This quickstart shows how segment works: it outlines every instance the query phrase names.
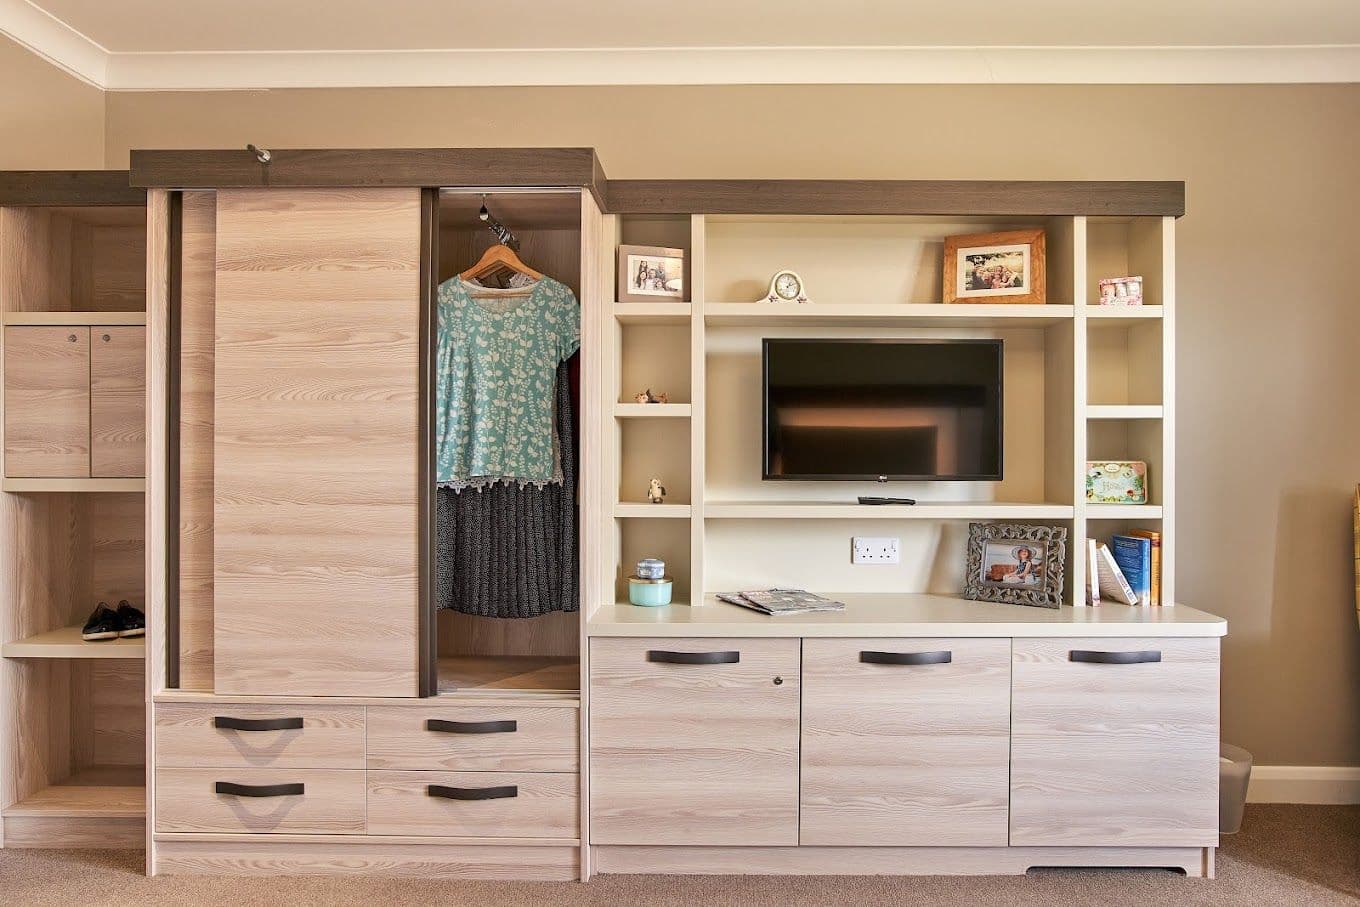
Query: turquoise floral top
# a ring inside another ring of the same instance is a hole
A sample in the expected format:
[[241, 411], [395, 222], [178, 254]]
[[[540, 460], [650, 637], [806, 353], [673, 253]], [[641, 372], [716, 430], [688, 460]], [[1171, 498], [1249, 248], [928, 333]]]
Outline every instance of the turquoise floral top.
[[525, 288], [501, 290], [470, 284], [455, 276], [438, 287], [437, 366], [437, 480], [442, 487], [465, 488], [509, 480], [525, 484], [545, 484], [560, 480], [553, 428], [556, 367], [579, 348], [580, 311], [572, 290], [547, 276]]

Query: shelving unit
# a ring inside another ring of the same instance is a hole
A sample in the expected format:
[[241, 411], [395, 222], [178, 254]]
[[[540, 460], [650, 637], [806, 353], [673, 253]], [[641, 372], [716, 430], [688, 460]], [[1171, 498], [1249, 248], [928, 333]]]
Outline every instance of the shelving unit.
[[143, 310], [120, 312], [77, 311], [25, 311], [5, 312], [3, 323], [7, 326], [62, 326], [85, 325], [134, 326], [146, 324], [146, 314]]
[[4, 644], [0, 649], [0, 656], [8, 658], [127, 659], [141, 661], [145, 656], [145, 637], [139, 637], [89, 641], [81, 639], [82, 625], [74, 625], [42, 633]]
[[145, 478], [5, 478], [0, 481], [0, 491], [17, 493], [66, 492], [83, 494], [107, 492], [130, 493], [142, 493], [145, 489]]
[[[619, 403], [605, 432], [614, 441], [603, 470], [605, 488], [619, 489], [610, 505], [614, 542], [603, 546], [601, 570], [615, 578], [616, 601], [626, 601], [626, 578], [637, 556], [661, 556], [677, 579], [676, 604], [663, 613], [708, 613], [714, 591], [782, 584], [847, 594], [900, 593], [958, 598], [969, 521], [1031, 522], [1068, 528], [1065, 601], [1084, 607], [1085, 539], [1141, 526], [1163, 532], [1163, 601], [1174, 602], [1173, 509], [1174, 217], [968, 217], [649, 215], [606, 216], [608, 240], [686, 248], [690, 301], [636, 306], [607, 299], [615, 317], [601, 342], [623, 401], [641, 370], [665, 359], [669, 384], [659, 389], [690, 402], [665, 408]], [[805, 483], [760, 481], [760, 338], [773, 337], [1001, 338], [1005, 345], [1005, 480], [995, 483]], [[1041, 225], [1047, 232], [1048, 303], [1040, 305], [940, 304], [941, 243], [946, 235]], [[1150, 497], [1146, 505], [1096, 505], [1083, 500], [1087, 459], [1140, 459], [1148, 462]], [[850, 567], [847, 541], [854, 534], [895, 535], [902, 540], [902, 565]], [[1144, 277], [1144, 307], [1097, 306], [1099, 278], [1132, 275]], [[812, 301], [803, 305], [761, 302], [770, 274], [785, 266], [803, 275]], [[686, 489], [657, 514], [636, 499], [648, 474]], [[625, 612], [648, 626], [667, 617], [603, 601], [591, 622]], [[860, 494], [916, 497], [915, 506], [861, 506], [853, 501]], [[687, 370], [674, 364], [686, 339], [691, 353]]]

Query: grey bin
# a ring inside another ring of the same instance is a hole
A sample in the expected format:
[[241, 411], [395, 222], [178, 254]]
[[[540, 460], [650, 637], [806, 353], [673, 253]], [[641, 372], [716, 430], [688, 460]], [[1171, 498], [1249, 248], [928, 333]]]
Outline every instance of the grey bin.
[[1252, 764], [1252, 755], [1242, 748], [1226, 744], [1220, 744], [1220, 794], [1219, 827], [1220, 834], [1236, 834], [1241, 828]]

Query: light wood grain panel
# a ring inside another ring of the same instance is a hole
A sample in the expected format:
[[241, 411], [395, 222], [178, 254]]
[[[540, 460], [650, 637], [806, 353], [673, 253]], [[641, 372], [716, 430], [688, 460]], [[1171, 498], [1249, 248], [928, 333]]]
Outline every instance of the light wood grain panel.
[[489, 656], [510, 655], [575, 657], [579, 652], [579, 628], [580, 616], [578, 612], [553, 612], [534, 618], [507, 620], [469, 615], [444, 609], [437, 614], [438, 650], [441, 657], [466, 655]]
[[7, 312], [67, 310], [71, 295], [71, 221], [48, 209], [37, 207], [0, 207], [0, 297]]
[[[320, 769], [158, 768], [155, 773], [156, 832], [244, 832], [265, 834], [275, 832], [330, 834], [363, 833], [365, 804], [364, 772]], [[302, 795], [273, 797], [246, 797], [215, 793], [215, 783], [221, 781], [247, 785], [304, 784]]]
[[[579, 835], [578, 795], [579, 777], [573, 773], [371, 771], [367, 772], [367, 830], [370, 835], [424, 835], [454, 837], [573, 838]], [[471, 791], [492, 788], [514, 788], [514, 796], [482, 800], [462, 800], [431, 796], [427, 791], [429, 784]]]
[[[438, 706], [426, 709], [394, 708], [368, 708], [367, 713], [367, 762], [368, 768], [418, 770], [577, 772], [579, 722], [576, 710], [511, 706], [498, 708]], [[484, 733], [458, 733], [428, 729], [429, 720], [469, 723], [513, 721], [515, 729]]]
[[[157, 766], [178, 767], [339, 768], [358, 769], [364, 766], [365, 711], [362, 707], [315, 704], [250, 705], [226, 701], [212, 705], [158, 704], [154, 707]], [[271, 731], [247, 731], [214, 727], [214, 719], [219, 716], [244, 719], [302, 718], [302, 728]]]
[[10, 477], [88, 477], [90, 473], [90, 420], [89, 327], [13, 327], [5, 329], [5, 469]]
[[145, 475], [145, 328], [136, 326], [92, 326], [90, 330], [90, 395], [91, 475], [97, 477], [140, 477]]
[[63, 848], [94, 849], [142, 849], [145, 844], [146, 823], [143, 817], [104, 818], [92, 817], [13, 817], [5, 819], [4, 847], [8, 848], [39, 849]]
[[73, 769], [77, 772], [90, 767], [125, 766], [140, 767], [145, 765], [144, 669], [141, 661], [83, 660], [72, 664], [72, 719]]
[[481, 879], [567, 881], [576, 880], [579, 851], [575, 846], [525, 846], [443, 843], [395, 844], [353, 843], [342, 837], [331, 843], [289, 844], [285, 849], [272, 842], [246, 839], [230, 843], [158, 842], [154, 870], [156, 874], [230, 875], [234, 876], [311, 875], [367, 877], [384, 876], [429, 879]]
[[[1013, 649], [1013, 722], [1010, 841], [1013, 845], [1214, 846], [1218, 839], [1219, 646], [1217, 640], [1203, 639], [1015, 639]], [[1070, 662], [1071, 650], [1160, 651], [1161, 662], [1123, 665]]]
[[[802, 845], [1004, 846], [1008, 839], [1010, 700], [1010, 641], [1005, 639], [808, 639], [803, 641], [803, 677], [800, 840]], [[896, 665], [861, 662], [861, 651], [898, 653], [950, 652], [948, 664]]]
[[179, 568], [178, 613], [180, 689], [211, 690], [213, 685], [213, 554], [214, 340], [216, 276], [216, 194], [212, 192], [183, 192], [181, 218], [179, 461]]
[[[590, 675], [591, 842], [599, 844], [699, 844], [790, 845], [797, 843], [798, 787], [799, 639], [598, 639], [591, 640]], [[648, 650], [692, 652], [738, 651], [741, 660], [734, 664], [681, 665], [648, 662]]]
[[138, 608], [144, 607], [146, 576], [145, 507], [142, 495], [131, 493], [111, 493], [79, 496], [83, 504], [83, 519], [88, 525], [87, 547], [80, 554], [89, 571], [88, 595], [72, 604], [71, 622], [85, 620], [95, 601], [106, 601], [112, 606], [125, 599]]
[[91, 224], [88, 228], [87, 241], [76, 248], [77, 258], [88, 261], [92, 277], [87, 296], [73, 288], [71, 308], [76, 309], [87, 308], [92, 311], [137, 311], [146, 308], [146, 227], [143, 209], [126, 209], [139, 216], [131, 223]]
[[214, 395], [214, 682], [218, 693], [413, 695], [417, 694], [418, 420], [420, 197], [416, 190], [231, 190], [217, 197]]

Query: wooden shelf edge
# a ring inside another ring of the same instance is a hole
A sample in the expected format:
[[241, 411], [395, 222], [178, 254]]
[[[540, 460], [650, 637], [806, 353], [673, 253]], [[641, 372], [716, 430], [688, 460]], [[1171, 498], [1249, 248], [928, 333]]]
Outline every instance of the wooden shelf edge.
[[1109, 504], [1089, 503], [1085, 505], [1086, 517], [1094, 519], [1129, 518], [1140, 519], [1161, 519], [1163, 515], [1163, 509], [1161, 505], [1146, 504]]
[[1084, 306], [1086, 318], [1097, 320], [1124, 320], [1159, 319], [1164, 317], [1164, 307], [1159, 305], [1137, 306], [1105, 306], [1089, 304]]
[[145, 771], [139, 766], [97, 768], [58, 783], [46, 786], [3, 810], [3, 818], [145, 818], [146, 787], [135, 784], [82, 784], [83, 777], [110, 776], [134, 777]]
[[692, 507], [688, 504], [655, 504], [640, 502], [620, 502], [615, 504], [614, 513], [615, 518], [670, 519], [686, 519], [691, 517]]
[[710, 519], [942, 519], [1073, 519], [1076, 509], [1071, 505], [1044, 503], [968, 502], [922, 502], [915, 505], [862, 505], [855, 503], [802, 501], [773, 502], [707, 500], [704, 505], [704, 518]]
[[708, 303], [702, 308], [705, 322], [713, 325], [810, 324], [912, 324], [1004, 324], [1042, 326], [1072, 320], [1075, 316], [1075, 306], [1063, 304], [982, 305], [929, 303], [925, 304], [894, 303], [890, 304], [852, 305], [807, 303], [803, 304], [754, 302], [750, 303]]
[[145, 325], [147, 321], [146, 311], [134, 311], [103, 312], [87, 311], [71, 311], [5, 312], [3, 318], [3, 323], [7, 326], [104, 326]]
[[1087, 418], [1094, 420], [1153, 419], [1161, 419], [1164, 415], [1164, 407], [1160, 405], [1113, 405], [1089, 404], [1086, 409]]
[[693, 406], [689, 403], [659, 404], [616, 403], [614, 409], [614, 415], [619, 418], [690, 418]]
[[6, 477], [0, 481], [0, 491], [18, 493], [47, 493], [70, 492], [78, 493], [123, 492], [137, 493], [145, 491], [146, 482], [145, 478], [28, 478]]
[[81, 625], [73, 625], [6, 643], [0, 649], [0, 656], [7, 658], [117, 659], [128, 660], [145, 660], [145, 637], [126, 638], [92, 641], [81, 640]]

